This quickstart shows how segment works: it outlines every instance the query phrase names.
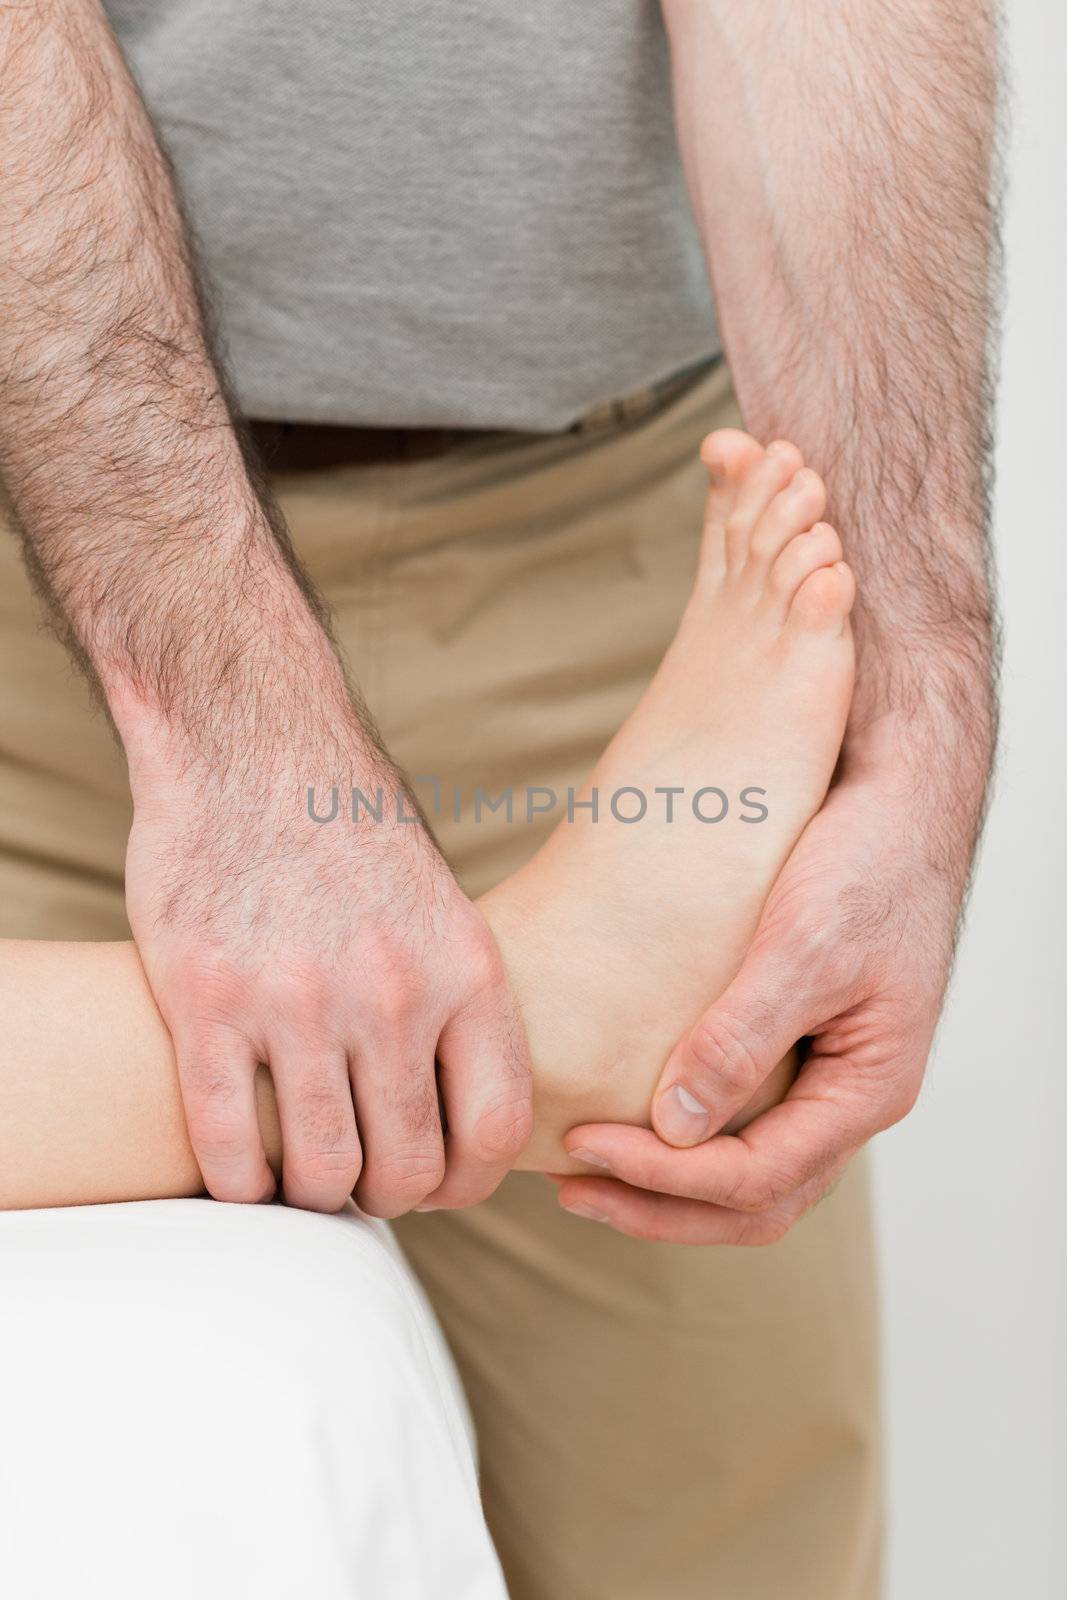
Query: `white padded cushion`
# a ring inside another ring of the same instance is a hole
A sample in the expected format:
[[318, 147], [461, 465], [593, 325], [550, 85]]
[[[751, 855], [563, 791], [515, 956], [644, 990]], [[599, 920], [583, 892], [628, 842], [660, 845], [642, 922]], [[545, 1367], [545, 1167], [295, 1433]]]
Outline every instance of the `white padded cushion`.
[[504, 1600], [505, 1590], [480, 1510], [470, 1425], [460, 1387], [435, 1320], [386, 1228], [349, 1209], [326, 1218], [278, 1206], [247, 1207], [188, 1200], [0, 1214], [0, 1590], [21, 1600], [236, 1600], [245, 1595], [261, 1600]]

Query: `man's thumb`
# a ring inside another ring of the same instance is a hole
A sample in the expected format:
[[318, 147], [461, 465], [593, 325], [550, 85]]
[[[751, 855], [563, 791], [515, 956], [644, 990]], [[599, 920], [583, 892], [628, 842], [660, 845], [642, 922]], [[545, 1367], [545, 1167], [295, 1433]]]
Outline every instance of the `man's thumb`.
[[653, 1098], [652, 1125], [659, 1137], [673, 1146], [693, 1146], [714, 1135], [752, 1099], [759, 1087], [808, 1028], [796, 1000], [798, 985], [791, 981], [780, 959], [752, 954], [723, 995], [678, 1042], [665, 1066]]

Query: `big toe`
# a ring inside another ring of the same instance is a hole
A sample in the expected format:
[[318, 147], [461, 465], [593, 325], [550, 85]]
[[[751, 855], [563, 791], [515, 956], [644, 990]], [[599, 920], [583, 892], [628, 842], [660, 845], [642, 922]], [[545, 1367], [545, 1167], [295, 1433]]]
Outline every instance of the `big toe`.
[[722, 551], [709, 549], [709, 539], [714, 546], [721, 543], [723, 531], [735, 507], [739, 489], [749, 473], [764, 457], [764, 449], [754, 437], [738, 429], [721, 428], [704, 437], [699, 453], [709, 475], [709, 486], [704, 515], [705, 540], [704, 557], [708, 561], [714, 552], [721, 566]]
[[701, 458], [708, 470], [713, 487], [718, 483], [731, 481], [735, 484], [744, 474], [764, 453], [763, 446], [754, 438], [740, 429], [720, 428], [707, 435], [702, 442], [700, 450]]

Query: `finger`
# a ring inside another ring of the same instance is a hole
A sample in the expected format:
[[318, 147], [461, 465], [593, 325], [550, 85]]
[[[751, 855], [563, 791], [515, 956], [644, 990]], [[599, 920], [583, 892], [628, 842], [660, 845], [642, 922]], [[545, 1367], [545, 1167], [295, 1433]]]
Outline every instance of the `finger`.
[[810, 1010], [806, 978], [769, 945], [766, 955], [755, 947], [737, 976], [719, 999], [680, 1040], [666, 1062], [654, 1095], [651, 1120], [656, 1133], [669, 1145], [680, 1147], [694, 1146], [718, 1131], [747, 1105], [767, 1078], [800, 1038], [810, 1031], [815, 1021]]
[[[559, 1189], [560, 1207], [585, 1220], [602, 1222], [631, 1237], [660, 1242], [703, 1245], [716, 1244], [739, 1245], [771, 1242], [772, 1225], [768, 1219], [752, 1216], [693, 1200], [633, 1189], [607, 1179], [571, 1179]], [[775, 1240], [783, 1235], [773, 1229]]]
[[469, 1206], [490, 1196], [514, 1163], [532, 1133], [532, 1084], [525, 1033], [516, 1005], [505, 983], [487, 1004], [485, 997], [455, 1016], [444, 1028], [437, 1047], [438, 1081], [447, 1119], [444, 1180], [428, 1197], [422, 1209]]
[[805, 1186], [775, 1210], [765, 1214], [740, 1213], [729, 1208], [665, 1194], [652, 1193], [600, 1178], [569, 1178], [559, 1186], [559, 1205], [578, 1217], [601, 1221], [632, 1237], [654, 1241], [696, 1245], [730, 1245], [756, 1247], [776, 1243], [833, 1188], [847, 1163], [842, 1161], [834, 1172]]
[[445, 1168], [443, 1140], [434, 1063], [434, 1044], [428, 1040], [409, 1042], [399, 1035], [355, 1060], [352, 1076], [357, 1119], [363, 1150], [363, 1167], [354, 1193], [358, 1204], [366, 1213], [387, 1219], [399, 1216], [419, 1205], [443, 1180]]
[[835, 1096], [805, 1093], [806, 1066], [786, 1099], [754, 1120], [737, 1135], [718, 1135], [700, 1146], [684, 1149], [668, 1148], [649, 1130], [605, 1124], [574, 1128], [564, 1140], [570, 1154], [580, 1150], [598, 1157], [612, 1175], [636, 1187], [724, 1206], [741, 1212], [769, 1212], [806, 1184], [819, 1182], [885, 1124], [866, 1094], [844, 1090]]
[[282, 1180], [285, 1199], [291, 1205], [322, 1212], [336, 1212], [351, 1195], [361, 1169], [361, 1156], [346, 1055], [340, 1048], [313, 1054], [302, 1052], [293, 1040], [271, 1048], [269, 1065], [275, 1089], [282, 1142]]
[[216, 1200], [252, 1204], [272, 1198], [276, 1184], [266, 1159], [257, 1116], [254, 1083], [258, 1061], [248, 1040], [228, 1029], [216, 1029], [190, 1036], [178, 1031], [173, 1038], [189, 1137], [207, 1190]]

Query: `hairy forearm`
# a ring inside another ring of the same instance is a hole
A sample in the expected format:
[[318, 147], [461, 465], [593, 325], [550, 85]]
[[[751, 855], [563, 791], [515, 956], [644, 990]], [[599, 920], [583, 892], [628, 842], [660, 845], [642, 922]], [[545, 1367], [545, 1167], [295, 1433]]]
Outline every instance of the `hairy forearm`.
[[995, 181], [996, 39], [986, 0], [663, 0], [672, 41], [679, 135], [696, 212], [706, 243], [728, 352], [747, 426], [762, 439], [788, 435], [828, 480], [830, 509], [858, 578], [858, 676], [845, 768], [894, 767], [927, 821], [930, 865], [956, 882], [965, 876], [978, 826], [994, 738], [994, 624], [987, 567], [990, 347], [996, 279]]
[[291, 726], [290, 703], [311, 678], [326, 726], [345, 730], [353, 717], [342, 674], [311, 598], [303, 591], [283, 529], [250, 475], [209, 345], [185, 231], [169, 168], [97, 0], [27, 0], [0, 10], [0, 144], [4, 151], [4, 180], [0, 187], [0, 470], [34, 571], [70, 644], [101, 686], [121, 732], [156, 721], [197, 754], [271, 738], [271, 729]]

